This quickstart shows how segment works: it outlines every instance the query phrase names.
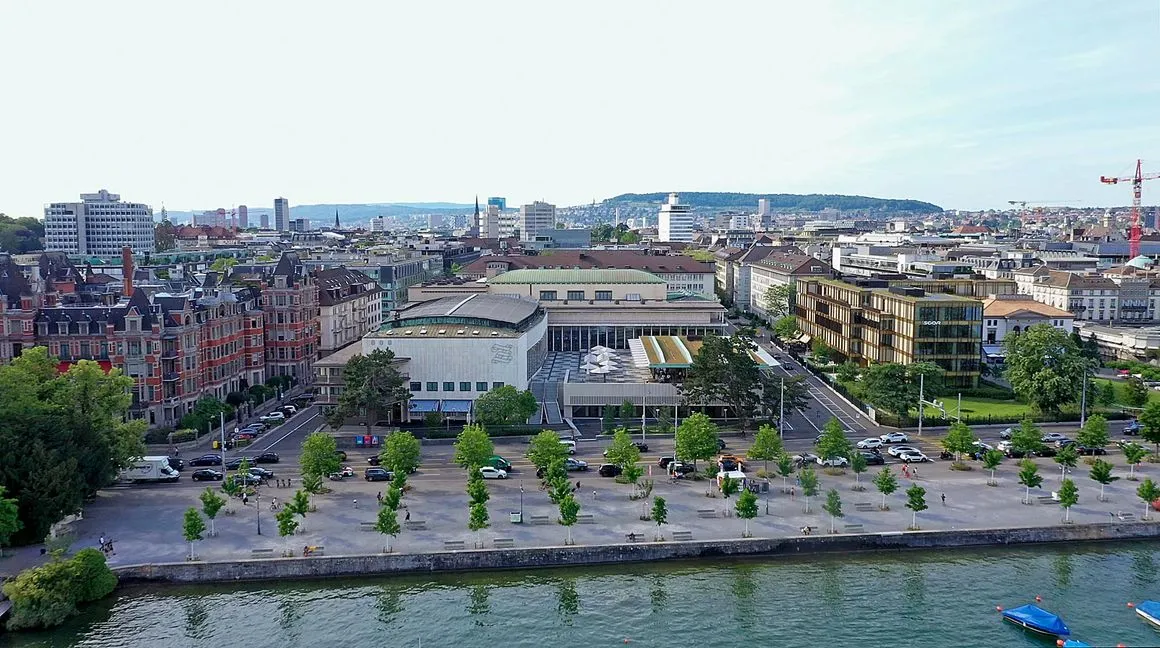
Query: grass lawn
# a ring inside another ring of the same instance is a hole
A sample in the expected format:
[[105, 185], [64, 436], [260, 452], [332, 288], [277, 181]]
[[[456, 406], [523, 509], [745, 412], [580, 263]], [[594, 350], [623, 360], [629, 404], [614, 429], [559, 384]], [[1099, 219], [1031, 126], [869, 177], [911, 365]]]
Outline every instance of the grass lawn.
[[[1013, 400], [988, 399], [984, 398], [964, 398], [962, 400], [962, 415], [974, 417], [990, 416], [1003, 417], [1020, 417], [1032, 413], [1032, 408], [1028, 404]], [[958, 399], [953, 395], [941, 397], [947, 416], [953, 418], [958, 414]], [[934, 408], [926, 406], [924, 416], [928, 418], [937, 418], [941, 416], [940, 412]]]
[[[1113, 380], [1094, 378], [1089, 386], [1089, 398], [1094, 385], [1096, 389], [1102, 388], [1103, 383], [1112, 383], [1116, 396], [1116, 406], [1125, 407], [1124, 402], [1124, 394], [1128, 381], [1126, 380]], [[1160, 391], [1149, 388], [1149, 402], [1160, 401]]]

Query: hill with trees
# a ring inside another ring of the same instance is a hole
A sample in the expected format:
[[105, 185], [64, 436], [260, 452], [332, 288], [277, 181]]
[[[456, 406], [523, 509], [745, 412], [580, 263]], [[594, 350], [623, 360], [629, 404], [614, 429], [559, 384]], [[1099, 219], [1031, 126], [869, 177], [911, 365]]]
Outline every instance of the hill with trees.
[[[914, 200], [876, 198], [861, 196], [818, 194], [801, 195], [795, 194], [770, 194], [711, 192], [678, 192], [683, 203], [706, 209], [735, 209], [756, 210], [759, 199], [768, 199], [772, 210], [781, 211], [820, 211], [828, 208], [844, 211], [892, 212], [906, 212], [920, 214], [943, 212], [941, 207], [930, 203]], [[623, 194], [604, 200], [605, 204], [661, 203], [667, 198], [668, 192], [661, 193]]]

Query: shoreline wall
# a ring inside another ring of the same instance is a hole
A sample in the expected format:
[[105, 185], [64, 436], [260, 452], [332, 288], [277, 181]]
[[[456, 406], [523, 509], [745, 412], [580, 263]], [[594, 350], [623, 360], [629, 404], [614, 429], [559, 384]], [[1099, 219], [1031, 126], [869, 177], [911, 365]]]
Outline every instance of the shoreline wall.
[[113, 568], [122, 583], [222, 583], [449, 572], [549, 568], [696, 559], [793, 556], [816, 554], [1086, 542], [1160, 538], [1160, 524], [1134, 522], [1044, 527], [900, 532], [683, 542], [647, 542], [624, 544], [446, 551], [442, 552], [254, 559], [232, 561], [141, 564]]

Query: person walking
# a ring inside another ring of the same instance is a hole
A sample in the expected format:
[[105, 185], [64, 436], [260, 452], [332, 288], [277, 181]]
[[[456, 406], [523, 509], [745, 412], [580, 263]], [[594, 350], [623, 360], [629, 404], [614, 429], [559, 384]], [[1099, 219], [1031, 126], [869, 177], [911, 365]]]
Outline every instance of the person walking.
[[405, 521], [409, 521], [410, 519], [410, 514], [411, 516], [409, 509], [407, 509], [406, 512], [405, 517]]
[[595, 490], [593, 490], [592, 495], [594, 501], [596, 500], [597, 496], [597, 491]]
[[946, 497], [945, 493], [942, 493], [941, 496], [941, 500], [944, 507], [946, 504]]

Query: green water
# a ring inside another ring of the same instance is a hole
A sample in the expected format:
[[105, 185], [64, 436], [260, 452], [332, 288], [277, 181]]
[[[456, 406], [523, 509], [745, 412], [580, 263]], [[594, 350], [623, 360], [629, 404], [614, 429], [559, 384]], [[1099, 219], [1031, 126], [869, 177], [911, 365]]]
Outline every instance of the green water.
[[1042, 606], [1064, 617], [1076, 637], [1095, 645], [1158, 646], [1160, 636], [1126, 607], [1126, 602], [1160, 597], [1160, 547], [1154, 543], [1132, 543], [1059, 550], [1032, 549], [879, 554], [788, 560], [631, 565], [615, 568], [536, 571], [238, 586], [131, 589], [93, 608], [65, 627], [50, 633], [0, 636], [0, 645], [18, 648], [81, 646], [128, 648], [208, 647], [271, 648], [330, 646], [583, 647], [625, 645], [648, 647], [696, 646], [1053, 646], [1055, 641], [1042, 639], [1001, 622], [994, 606], [1015, 607], [1042, 595]]

